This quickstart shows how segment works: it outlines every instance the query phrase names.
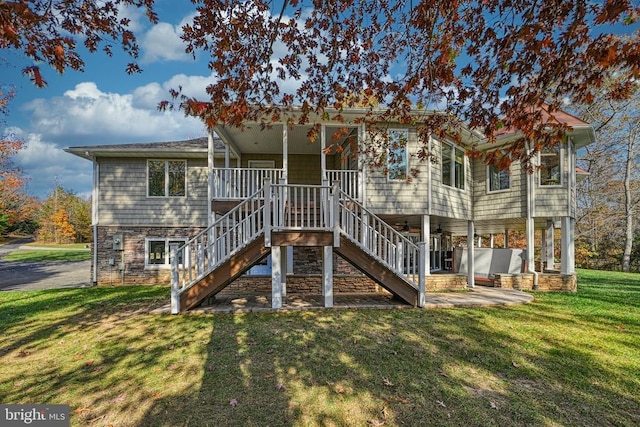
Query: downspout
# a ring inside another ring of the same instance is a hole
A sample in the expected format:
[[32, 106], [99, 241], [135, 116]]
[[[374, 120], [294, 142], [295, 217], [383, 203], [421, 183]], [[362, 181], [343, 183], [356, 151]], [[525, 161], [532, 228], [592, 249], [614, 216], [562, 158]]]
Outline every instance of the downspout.
[[[533, 226], [533, 212], [535, 205], [535, 170], [532, 174], [527, 172], [527, 220], [527, 229], [530, 225]], [[534, 281], [533, 286], [533, 290], [539, 290], [539, 275], [535, 268], [535, 262], [530, 262], [533, 258], [533, 254], [527, 253], [527, 268], [531, 274], [533, 274]], [[531, 149], [528, 142], [526, 146], [528, 154], [531, 154]], [[533, 251], [533, 239], [531, 239], [531, 246], [528, 250]], [[531, 234], [535, 233], [532, 229]], [[529, 242], [529, 238], [527, 238], [528, 244]], [[529, 234], [529, 229], [526, 233]]]

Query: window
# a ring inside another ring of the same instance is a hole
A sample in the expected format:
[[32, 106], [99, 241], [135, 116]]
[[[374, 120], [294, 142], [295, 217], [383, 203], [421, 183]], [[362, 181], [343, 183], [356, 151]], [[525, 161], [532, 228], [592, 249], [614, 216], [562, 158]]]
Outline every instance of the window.
[[149, 160], [147, 165], [148, 167], [148, 196], [153, 197], [184, 197], [186, 194], [186, 161], [182, 160]]
[[445, 185], [454, 187], [460, 189], [464, 189], [465, 185], [464, 160], [465, 156], [463, 150], [447, 143], [442, 143], [442, 183]]
[[539, 153], [540, 163], [540, 185], [547, 186], [557, 186], [562, 184], [561, 177], [561, 155], [560, 146], [545, 148]]
[[407, 180], [407, 150], [408, 130], [391, 130], [388, 135], [389, 135], [388, 157], [387, 158], [388, 178], [392, 180]]
[[[501, 169], [495, 165], [490, 164], [487, 166], [488, 186], [488, 192], [493, 192], [507, 190], [510, 188], [510, 166], [507, 166], [506, 169]], [[508, 153], [504, 150], [496, 150], [489, 153], [490, 158], [494, 161], [504, 164], [506, 163], [504, 161], [508, 159]]]
[[[176, 244], [180, 246], [184, 245], [187, 239], [171, 238], [147, 238], [145, 246], [145, 265], [150, 266], [170, 266], [171, 262], [170, 257], [170, 246]], [[182, 259], [178, 261], [182, 264]]]

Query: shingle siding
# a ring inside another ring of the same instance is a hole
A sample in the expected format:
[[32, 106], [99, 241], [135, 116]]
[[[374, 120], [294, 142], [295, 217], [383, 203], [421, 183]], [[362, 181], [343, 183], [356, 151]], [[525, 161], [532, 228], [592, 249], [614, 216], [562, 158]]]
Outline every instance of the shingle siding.
[[207, 226], [207, 165], [206, 160], [187, 160], [186, 197], [147, 197], [147, 159], [140, 159], [101, 158], [99, 162], [99, 225], [138, 225], [161, 226], [180, 226], [186, 224], [193, 226]]

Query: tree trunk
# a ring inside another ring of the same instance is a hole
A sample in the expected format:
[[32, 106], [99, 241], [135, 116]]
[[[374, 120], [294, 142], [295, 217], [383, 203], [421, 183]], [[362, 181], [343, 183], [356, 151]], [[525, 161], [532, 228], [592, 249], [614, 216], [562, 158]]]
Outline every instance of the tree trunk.
[[624, 200], [625, 222], [626, 226], [625, 233], [625, 242], [622, 263], [622, 270], [625, 272], [629, 272], [630, 268], [630, 263], [633, 241], [633, 213], [634, 211], [631, 190], [631, 179], [634, 155], [634, 139], [630, 137], [627, 146], [627, 155], [625, 163], [624, 184], [624, 189], [625, 193]]

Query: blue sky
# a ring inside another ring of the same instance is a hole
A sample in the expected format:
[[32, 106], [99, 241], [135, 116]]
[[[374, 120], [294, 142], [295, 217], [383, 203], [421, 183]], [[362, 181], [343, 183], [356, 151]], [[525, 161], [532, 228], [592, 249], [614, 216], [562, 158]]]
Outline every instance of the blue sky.
[[194, 13], [194, 7], [189, 0], [158, 0], [156, 5], [160, 20], [159, 25], [151, 26], [143, 15], [136, 11], [129, 11], [141, 49], [139, 63], [144, 71], [138, 75], [126, 75], [125, 66], [132, 59], [116, 50], [114, 57], [108, 57], [102, 53], [82, 55], [86, 64], [84, 72], [67, 71], [61, 76], [55, 70], [42, 66], [44, 77], [48, 84], [46, 88], [37, 88], [21, 73], [24, 66], [33, 65], [17, 52], [0, 51], [1, 85], [14, 84], [18, 95], [10, 103], [10, 113], [0, 125], [0, 131], [23, 139], [27, 144], [14, 161], [29, 178], [27, 189], [30, 194], [43, 198], [53, 190], [56, 181], [65, 188], [83, 196], [90, 196], [92, 181], [92, 167], [91, 162], [64, 152], [63, 148], [74, 146], [179, 140], [202, 136], [206, 133], [199, 120], [184, 117], [182, 112], [159, 112], [156, 108], [159, 101], [169, 98], [168, 89], [182, 86], [187, 94], [204, 96], [207, 83], [213, 81], [205, 61], [196, 61], [184, 53], [184, 45], [179, 38], [180, 24]]

